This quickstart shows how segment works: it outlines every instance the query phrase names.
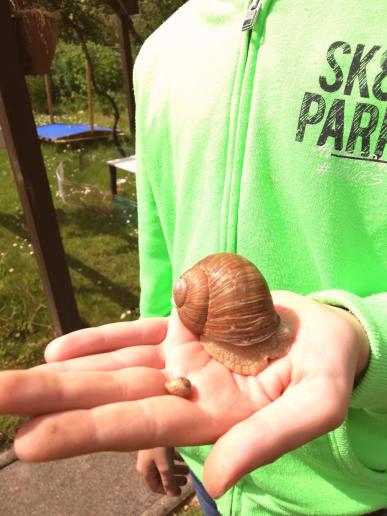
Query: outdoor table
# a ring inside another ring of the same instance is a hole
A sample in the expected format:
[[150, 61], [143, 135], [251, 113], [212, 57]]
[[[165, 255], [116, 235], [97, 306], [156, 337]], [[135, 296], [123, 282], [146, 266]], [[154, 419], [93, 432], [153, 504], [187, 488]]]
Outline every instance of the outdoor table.
[[111, 192], [113, 196], [117, 194], [117, 169], [123, 170], [127, 172], [134, 173], [136, 172], [136, 156], [132, 155], [127, 157], [115, 159], [107, 161], [109, 167], [110, 179], [110, 184]]

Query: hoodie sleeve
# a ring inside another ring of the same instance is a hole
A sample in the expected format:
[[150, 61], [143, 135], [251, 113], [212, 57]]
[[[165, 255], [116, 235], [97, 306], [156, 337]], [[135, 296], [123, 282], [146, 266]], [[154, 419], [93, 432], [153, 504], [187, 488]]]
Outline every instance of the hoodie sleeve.
[[311, 297], [317, 301], [327, 304], [347, 309], [359, 320], [367, 334], [370, 346], [370, 360], [366, 373], [354, 390], [350, 404], [351, 407], [376, 411], [387, 412], [387, 293], [382, 293], [363, 298], [342, 290], [330, 290], [312, 294]]

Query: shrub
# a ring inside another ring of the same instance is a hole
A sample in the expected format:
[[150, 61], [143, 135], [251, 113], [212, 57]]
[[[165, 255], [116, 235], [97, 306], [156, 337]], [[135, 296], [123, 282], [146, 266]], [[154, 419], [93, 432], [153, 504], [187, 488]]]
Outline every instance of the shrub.
[[47, 112], [48, 107], [47, 106], [47, 102], [45, 90], [44, 81], [42, 76], [26, 76], [27, 83], [30, 96], [33, 107], [34, 110], [38, 112]]
[[[60, 42], [57, 49], [50, 76], [51, 90], [54, 103], [58, 104], [70, 101], [79, 101], [79, 97], [85, 99], [87, 94], [86, 77], [86, 59], [79, 45]], [[121, 60], [118, 49], [106, 47], [92, 43], [88, 43], [89, 51], [92, 59], [95, 79], [98, 86], [101, 90], [112, 92], [123, 91]], [[28, 86], [34, 108], [38, 111], [46, 111], [46, 102], [43, 78], [39, 77], [28, 77]]]
[[[86, 59], [80, 46], [61, 42], [58, 46], [53, 65], [51, 77], [53, 95], [56, 100], [65, 100], [75, 95], [86, 95]], [[89, 42], [88, 47], [92, 60], [95, 79], [99, 88], [105, 91], [117, 91], [122, 89], [122, 73], [119, 50], [115, 48], [110, 48]]]

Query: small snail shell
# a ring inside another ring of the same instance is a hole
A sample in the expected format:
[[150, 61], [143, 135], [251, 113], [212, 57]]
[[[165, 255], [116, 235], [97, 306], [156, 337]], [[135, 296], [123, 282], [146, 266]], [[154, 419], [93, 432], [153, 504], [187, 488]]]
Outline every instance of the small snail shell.
[[187, 328], [200, 337], [200, 341], [207, 352], [234, 372], [245, 375], [255, 375], [267, 366], [269, 360], [284, 355], [289, 348], [289, 338], [277, 338], [276, 334], [279, 329], [281, 321], [274, 309], [272, 298], [266, 281], [255, 265], [240, 255], [228, 253], [220, 253], [208, 256], [199, 262], [181, 276], [174, 286], [174, 299], [180, 319]]
[[189, 379], [185, 377], [176, 377], [165, 383], [165, 387], [168, 393], [176, 396], [185, 397], [189, 395], [191, 390], [191, 383]]

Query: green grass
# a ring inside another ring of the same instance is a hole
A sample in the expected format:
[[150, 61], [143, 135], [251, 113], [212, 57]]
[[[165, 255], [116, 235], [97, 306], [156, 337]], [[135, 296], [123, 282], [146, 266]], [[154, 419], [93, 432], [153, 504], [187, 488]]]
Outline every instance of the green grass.
[[[109, 176], [106, 161], [119, 156], [114, 144], [108, 142], [77, 148], [43, 145], [42, 150], [78, 308], [81, 318], [89, 325], [97, 325], [114, 321], [134, 319], [138, 317], [138, 299], [139, 295], [138, 272], [137, 229], [126, 221], [133, 220], [109, 198]], [[44, 346], [55, 336], [30, 238], [6, 151], [0, 149], [0, 369], [31, 367], [42, 362]], [[5, 417], [0, 419], [0, 445], [6, 446], [12, 439], [19, 420]], [[66, 180], [74, 184], [66, 184], [67, 202], [63, 202], [58, 193], [55, 169], [63, 161]], [[121, 185], [123, 199], [135, 199], [134, 177], [122, 176], [127, 181]], [[134, 151], [129, 142], [124, 142], [128, 155]], [[107, 123], [102, 119], [96, 119], [98, 123]], [[79, 119], [85, 116], [80, 112]]]

